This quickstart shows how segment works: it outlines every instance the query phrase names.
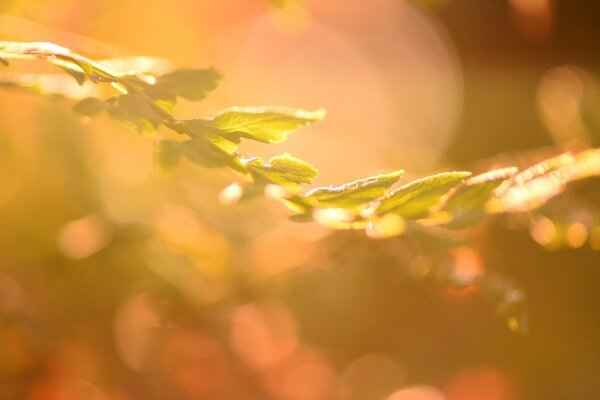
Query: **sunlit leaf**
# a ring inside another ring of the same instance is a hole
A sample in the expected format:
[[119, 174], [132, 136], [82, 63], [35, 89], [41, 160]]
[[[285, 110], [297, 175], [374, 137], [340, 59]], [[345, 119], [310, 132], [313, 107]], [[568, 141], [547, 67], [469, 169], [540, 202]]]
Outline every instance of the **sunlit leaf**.
[[205, 138], [200, 137], [182, 142], [180, 145], [181, 152], [192, 162], [199, 165], [211, 168], [228, 166], [232, 166], [232, 156]]
[[206, 121], [199, 119], [186, 121], [186, 122], [191, 131], [195, 135], [200, 135], [206, 138], [230, 154], [237, 150], [240, 142], [240, 137], [238, 134], [234, 133], [225, 132], [206, 124]]
[[403, 169], [392, 173], [367, 178], [354, 181], [340, 186], [318, 187], [306, 193], [304, 197], [310, 202], [319, 207], [334, 207], [349, 208], [353, 209], [363, 207], [372, 201], [384, 195], [398, 180], [404, 173]]
[[259, 158], [252, 159], [248, 163], [250, 170], [254, 173], [266, 179], [271, 182], [283, 185], [296, 185], [302, 183], [312, 183], [319, 173], [312, 165], [304, 161], [291, 156], [287, 153], [273, 157], [267, 162]]
[[582, 179], [587, 177], [596, 176], [600, 176], [600, 149], [589, 149], [582, 152], [576, 155], [576, 166], [577, 170], [575, 174], [577, 179]]
[[197, 101], [202, 99], [206, 96], [207, 92], [216, 88], [221, 76], [217, 71], [211, 68], [204, 69], [182, 69], [174, 71], [158, 77], [154, 86], [154, 91], [159, 92], [170, 93], [193, 101]]
[[396, 213], [406, 218], [417, 218], [425, 216], [433, 207], [439, 205], [442, 199], [447, 195], [449, 190], [462, 182], [463, 180], [471, 175], [469, 172], [447, 172], [427, 177], [410, 182], [402, 186], [388, 194], [375, 205], [374, 210], [375, 214], [384, 214], [390, 212]]
[[205, 122], [225, 132], [234, 133], [238, 134], [242, 137], [266, 143], [280, 143], [286, 140], [287, 136], [297, 130], [321, 119], [326, 115], [325, 111], [321, 109], [313, 112], [295, 109], [268, 107], [232, 107], [221, 112], [211, 120]]
[[134, 125], [139, 132], [146, 134], [153, 134], [156, 129], [160, 124], [162, 120], [161, 116], [157, 113], [143, 96], [135, 94], [127, 94], [114, 97], [110, 99], [111, 106], [108, 110], [109, 114], [115, 118]]
[[489, 212], [516, 212], [532, 210], [542, 205], [550, 199], [559, 194], [565, 189], [567, 183], [600, 173], [600, 168], [595, 164], [600, 164], [594, 154], [584, 155], [579, 159], [568, 152], [537, 164], [519, 173], [510, 181], [499, 187], [495, 194], [486, 207]]
[[455, 220], [454, 223], [461, 225], [472, 223], [484, 215], [484, 206], [491, 197], [494, 190], [504, 182], [515, 174], [517, 170], [516, 168], [506, 168], [491, 171], [468, 179], [453, 192], [446, 201], [440, 211], [450, 213]]

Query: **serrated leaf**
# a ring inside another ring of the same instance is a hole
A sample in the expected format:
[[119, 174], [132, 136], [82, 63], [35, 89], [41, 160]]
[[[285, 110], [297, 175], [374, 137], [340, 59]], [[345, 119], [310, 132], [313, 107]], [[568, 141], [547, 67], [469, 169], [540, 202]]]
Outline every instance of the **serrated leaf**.
[[206, 123], [225, 132], [234, 133], [238, 134], [242, 137], [265, 143], [281, 143], [286, 140], [288, 135], [299, 129], [324, 118], [326, 112], [322, 109], [313, 112], [297, 109], [266, 107], [232, 107], [222, 111], [211, 120], [206, 121]]
[[535, 165], [520, 173], [507, 185], [503, 185], [495, 195], [488, 206], [489, 212], [512, 212], [529, 211], [539, 207], [562, 192], [569, 183], [586, 178], [600, 175], [600, 151], [596, 149], [591, 149], [575, 156], [569, 153], [562, 154]]
[[399, 179], [404, 174], [404, 170], [399, 170], [392, 173], [360, 179], [340, 186], [319, 187], [307, 192], [304, 196], [308, 201], [318, 207], [336, 207], [352, 209], [360, 208], [366, 206], [371, 202], [383, 196]]
[[88, 97], [78, 102], [73, 106], [73, 110], [79, 114], [87, 116], [91, 116], [96, 115], [103, 111], [108, 109], [111, 106], [103, 100], [93, 97]]
[[217, 71], [211, 68], [204, 69], [181, 69], [159, 76], [156, 80], [154, 88], [157, 92], [164, 92], [173, 94], [187, 99], [193, 101], [197, 101], [202, 99], [206, 96], [207, 92], [216, 88], [221, 76]]
[[576, 158], [570, 153], [565, 153], [558, 156], [545, 160], [526, 169], [515, 175], [512, 180], [499, 187], [487, 207], [489, 213], [512, 211], [515, 212], [531, 210], [540, 206], [550, 199], [563, 191], [566, 183], [572, 180], [575, 174]]
[[163, 140], [155, 142], [155, 167], [160, 176], [165, 176], [168, 174], [178, 165], [182, 155], [181, 143], [173, 140]]
[[210, 168], [223, 167], [232, 165], [233, 157], [229, 154], [208, 140], [202, 137], [192, 139], [182, 142], [180, 145], [181, 152], [191, 161], [196, 164]]
[[273, 157], [267, 162], [259, 158], [252, 159], [248, 162], [248, 166], [253, 173], [266, 179], [267, 181], [285, 186], [296, 185], [303, 183], [312, 183], [319, 173], [312, 165], [302, 160], [296, 158], [286, 153]]
[[494, 190], [517, 172], [517, 168], [506, 168], [487, 172], [468, 179], [452, 193], [439, 211], [451, 213], [454, 220], [453, 224], [461, 227], [474, 222], [485, 214], [485, 205], [492, 196]]
[[109, 114], [113, 117], [120, 120], [134, 125], [140, 133], [152, 135], [161, 123], [162, 119], [143, 96], [135, 94], [128, 94], [112, 97], [109, 101], [111, 105], [108, 109]]
[[471, 175], [469, 172], [461, 172], [452, 172], [442, 173], [413, 181], [406, 184], [388, 194], [375, 205], [374, 210], [375, 214], [384, 214], [389, 212], [393, 212], [405, 218], [420, 218], [425, 216], [434, 207], [440, 204], [441, 200], [448, 194], [449, 190], [462, 182], [463, 180]]

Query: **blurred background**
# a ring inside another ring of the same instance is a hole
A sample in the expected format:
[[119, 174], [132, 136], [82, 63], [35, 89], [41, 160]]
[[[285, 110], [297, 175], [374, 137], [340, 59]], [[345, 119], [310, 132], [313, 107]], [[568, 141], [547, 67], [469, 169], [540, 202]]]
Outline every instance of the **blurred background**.
[[[53, 400], [273, 399], [281, 400], [455, 400], [600, 399], [600, 231], [586, 221], [600, 221], [598, 190], [584, 199], [574, 191], [548, 205], [541, 216], [521, 215], [483, 223], [458, 240], [419, 235], [376, 241], [359, 232], [334, 232], [314, 224], [291, 223], [281, 206], [263, 197], [227, 207], [218, 201], [220, 191], [237, 178], [229, 172], [182, 165], [170, 177], [160, 178], [154, 170], [153, 141], [108, 118], [82, 119], [70, 111], [71, 103], [2, 89], [0, 99], [0, 399]], [[526, 165], [567, 150], [577, 151], [600, 144], [600, 62], [595, 41], [600, 35], [600, 3], [580, 0], [471, 0], [423, 1], [391, 0], [179, 0], [147, 2], [132, 0], [3, 0], [0, 4], [0, 40], [52, 41], [97, 59], [138, 55], [162, 57], [180, 66], [214, 65], [225, 76], [219, 87], [202, 102], [178, 104], [177, 116], [196, 117], [232, 105], [282, 105], [330, 111], [325, 121], [292, 136], [284, 145], [250, 145], [244, 149], [266, 156], [287, 151], [319, 167], [318, 185], [336, 184], [403, 167], [410, 178], [448, 169], [485, 170], [494, 166]], [[515, 333], [502, 302], [490, 302], [486, 291], [476, 285], [449, 286], [442, 276], [449, 271], [455, 276], [494, 276], [493, 285], [527, 297], [528, 333]], [[34, 63], [28, 71], [58, 72]]]

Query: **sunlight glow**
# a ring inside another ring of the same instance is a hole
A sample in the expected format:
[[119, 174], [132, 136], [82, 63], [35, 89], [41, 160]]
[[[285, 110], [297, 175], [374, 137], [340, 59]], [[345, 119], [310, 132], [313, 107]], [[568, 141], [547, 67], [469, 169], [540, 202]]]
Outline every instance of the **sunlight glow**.
[[57, 242], [60, 250], [65, 256], [74, 259], [82, 259], [90, 256], [106, 247], [110, 240], [111, 234], [107, 224], [101, 219], [93, 214], [88, 216], [72, 221], [65, 225], [58, 234]]

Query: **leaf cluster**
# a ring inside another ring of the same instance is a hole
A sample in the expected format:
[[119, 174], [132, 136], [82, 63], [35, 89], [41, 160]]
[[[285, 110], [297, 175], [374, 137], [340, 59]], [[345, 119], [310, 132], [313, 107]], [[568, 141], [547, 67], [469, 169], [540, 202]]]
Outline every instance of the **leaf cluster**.
[[[216, 112], [209, 118], [179, 119], [172, 112], [179, 98], [194, 101], [202, 100], [208, 92], [216, 88], [222, 76], [211, 67], [193, 68], [165, 71], [164, 64], [157, 60], [142, 57], [125, 60], [94, 61], [63, 47], [50, 43], [0, 42], [0, 61], [7, 66], [10, 59], [44, 60], [61, 68], [74, 77], [80, 85], [86, 82], [110, 84], [119, 93], [108, 98], [88, 97], [78, 101], [73, 108], [75, 112], [90, 117], [103, 113], [131, 125], [143, 134], [153, 136], [161, 125], [181, 135], [179, 140], [156, 140], [156, 162], [159, 172], [167, 173], [184, 158], [195, 164], [210, 168], [230, 168], [246, 180], [246, 192], [256, 192], [257, 188], [280, 201], [296, 213], [291, 218], [298, 221], [315, 221], [336, 229], [364, 229], [370, 237], [380, 238], [399, 235], [413, 225], [464, 228], [477, 222], [486, 215], [535, 209], [563, 191], [569, 182], [600, 175], [600, 150], [594, 149], [575, 155], [567, 153], [545, 161], [521, 172], [514, 168], [497, 169], [472, 177], [470, 172], [458, 171], [444, 172], [414, 180], [396, 187], [397, 183], [404, 174], [402, 170], [358, 180], [338, 186], [326, 186], [304, 191], [301, 185], [313, 183], [319, 172], [311, 164], [285, 153], [267, 160], [241, 152], [239, 146], [242, 141], [249, 140], [270, 144], [284, 142], [290, 134], [323, 118], [326, 114], [324, 110], [309, 111], [279, 107], [232, 107]], [[244, 197], [244, 189], [238, 183], [224, 191], [226, 201]], [[19, 87], [19, 81], [15, 81], [9, 86]]]

